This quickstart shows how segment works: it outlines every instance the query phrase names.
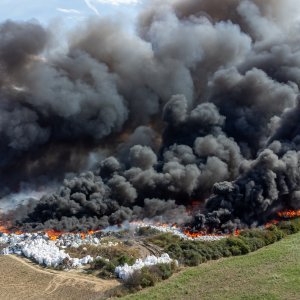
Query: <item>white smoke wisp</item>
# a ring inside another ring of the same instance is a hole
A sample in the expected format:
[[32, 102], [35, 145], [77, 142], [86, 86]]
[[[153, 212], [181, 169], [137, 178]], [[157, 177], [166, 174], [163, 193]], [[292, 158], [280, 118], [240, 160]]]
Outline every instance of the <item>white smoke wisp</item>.
[[34, 190], [28, 189], [26, 189], [17, 193], [13, 193], [6, 196], [2, 198], [0, 198], [0, 211], [6, 212], [19, 206], [20, 205], [26, 205], [30, 200], [37, 201], [42, 197], [48, 193], [53, 192], [54, 189], [48, 188], [41, 191]]

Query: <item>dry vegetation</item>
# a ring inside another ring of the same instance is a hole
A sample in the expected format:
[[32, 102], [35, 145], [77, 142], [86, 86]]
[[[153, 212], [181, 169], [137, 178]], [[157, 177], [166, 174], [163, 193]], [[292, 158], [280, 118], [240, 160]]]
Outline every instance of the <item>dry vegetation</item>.
[[71, 257], [76, 257], [81, 258], [87, 255], [88, 254], [94, 257], [100, 256], [107, 259], [111, 260], [118, 256], [122, 255], [126, 255], [134, 259], [136, 259], [140, 257], [140, 253], [139, 249], [133, 246], [128, 246], [122, 243], [118, 244], [110, 247], [101, 245], [97, 246], [93, 245], [81, 245], [80, 247], [76, 248], [71, 248], [65, 249], [66, 252], [70, 254]]
[[22, 258], [15, 256], [0, 256], [0, 300], [18, 300], [22, 299], [39, 300], [45, 300], [49, 299], [54, 300], [76, 300], [78, 299], [83, 300], [102, 299], [107, 298], [106, 293], [111, 289], [118, 286], [119, 282], [115, 280], [103, 280], [76, 272], [60, 272], [39, 267]]

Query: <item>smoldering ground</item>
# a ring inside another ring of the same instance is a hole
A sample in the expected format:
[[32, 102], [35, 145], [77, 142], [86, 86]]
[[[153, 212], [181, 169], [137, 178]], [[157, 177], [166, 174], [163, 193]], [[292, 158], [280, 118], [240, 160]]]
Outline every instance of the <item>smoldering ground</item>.
[[15, 213], [16, 223], [28, 228], [87, 229], [143, 218], [159, 218], [166, 221], [177, 220], [184, 222], [191, 221], [185, 209], [193, 200], [206, 201], [205, 209], [197, 213], [192, 221], [197, 228], [208, 227], [226, 230], [263, 223], [278, 209], [299, 207], [299, 130], [298, 126], [300, 53], [299, 48], [299, 15], [297, 1], [265, 0], [187, 1], [180, 0], [149, 3], [140, 14], [135, 34], [122, 28], [122, 23], [106, 19], [92, 19], [65, 37], [66, 49], [62, 51], [52, 51], [55, 39], [51, 30], [33, 22], [15, 23], [9, 20], [0, 26], [0, 95], [1, 180], [3, 188], [12, 188], [26, 178], [60, 178], [63, 174], [83, 169], [91, 152], [105, 147], [106, 158], [98, 162], [91, 171], [66, 179], [60, 189], [36, 202], [19, 207]]

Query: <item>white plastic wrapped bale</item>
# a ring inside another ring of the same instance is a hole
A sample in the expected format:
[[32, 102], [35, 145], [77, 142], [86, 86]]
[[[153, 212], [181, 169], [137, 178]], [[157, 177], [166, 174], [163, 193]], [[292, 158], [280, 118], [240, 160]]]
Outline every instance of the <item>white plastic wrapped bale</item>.
[[94, 261], [94, 258], [89, 255], [80, 259], [76, 258], [72, 258], [71, 261], [73, 269], [74, 268], [91, 263]]
[[167, 253], [165, 253], [160, 256], [162, 257], [151, 256], [147, 256], [144, 260], [140, 259], [137, 259], [134, 264], [135, 265], [129, 266], [130, 265], [126, 264], [123, 266], [117, 266], [115, 270], [116, 275], [121, 279], [123, 280], [127, 280], [136, 270], [139, 270], [146, 266], [151, 266], [156, 265], [161, 263], [165, 264], [169, 264], [173, 261], [169, 256]]
[[47, 241], [42, 238], [38, 238], [30, 241], [20, 243], [19, 245], [24, 256], [25, 256], [34, 260], [40, 264], [45, 265], [49, 267], [56, 267], [63, 262], [65, 258], [71, 259], [70, 256], [56, 246], [54, 242], [50, 241]]
[[45, 236], [31, 235], [26, 236], [22, 235], [11, 235], [4, 239], [8, 244], [8, 246], [2, 250], [1, 254], [5, 255], [12, 254], [22, 255], [35, 261], [40, 265], [44, 265], [50, 267], [56, 267], [64, 262], [65, 259], [68, 259], [71, 267], [75, 268], [93, 262], [93, 258], [89, 255], [80, 259], [76, 258], [71, 258], [64, 250], [60, 250], [56, 245], [55, 241], [51, 241], [45, 238]]
[[100, 243], [100, 239], [91, 235], [85, 235], [84, 237], [80, 234], [70, 234], [66, 233], [68, 234], [64, 234], [59, 237], [58, 238], [55, 243], [60, 247], [65, 248], [70, 248], [68, 247], [76, 248], [80, 247], [82, 245], [87, 245], [85, 244], [92, 245], [99, 245]]
[[8, 243], [9, 239], [9, 236], [7, 235], [8, 234], [2, 233], [0, 237], [0, 244], [4, 244]]

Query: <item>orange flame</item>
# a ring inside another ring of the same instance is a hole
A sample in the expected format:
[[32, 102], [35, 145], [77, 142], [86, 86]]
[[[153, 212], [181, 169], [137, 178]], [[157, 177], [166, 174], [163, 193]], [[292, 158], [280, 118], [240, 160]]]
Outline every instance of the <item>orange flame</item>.
[[192, 238], [196, 238], [204, 236], [223, 236], [225, 235], [219, 234], [211, 234], [204, 232], [192, 232], [188, 230], [184, 230], [183, 233], [188, 237]]
[[64, 232], [54, 230], [52, 229], [53, 230], [48, 230], [44, 232], [48, 235], [49, 239], [54, 241], [58, 239], [63, 233]]
[[278, 216], [282, 218], [293, 218], [300, 217], [300, 210], [286, 210], [288, 211], [284, 211], [278, 212]]
[[100, 231], [98, 230], [88, 230], [88, 234], [91, 235], [95, 234], [96, 233]]
[[[91, 235], [99, 231], [89, 230], [88, 233], [80, 232], [72, 232], [72, 233], [61, 231], [56, 230], [52, 229], [48, 229], [50, 230], [45, 230], [44, 233], [48, 235], [49, 239], [54, 241], [58, 239], [61, 235], [66, 234], [80, 234], [82, 239], [86, 239], [84, 238], [88, 235]], [[10, 227], [4, 225], [0, 225], [0, 233], [4, 233], [8, 234], [12, 233], [18, 235], [20, 235], [25, 233], [19, 230], [11, 230], [7, 229]], [[0, 224], [4, 224], [2, 223], [0, 223]]]
[[277, 220], [273, 220], [265, 224], [265, 227], [268, 228], [272, 226], [273, 225], [275, 225], [279, 223], [279, 221]]
[[[58, 239], [61, 235], [66, 234], [80, 234], [81, 238], [84, 239], [89, 235], [92, 235], [102, 230], [89, 230], [86, 232], [65, 232], [51, 229], [43, 231], [48, 235], [49, 239], [54, 241]], [[194, 232], [194, 231], [187, 229], [181, 231], [188, 237], [195, 238], [205, 236], [224, 236], [224, 234], [213, 233], [209, 233], [205, 231]], [[10, 223], [6, 221], [0, 221], [0, 233], [7, 233], [5, 234], [13, 233], [18, 235], [23, 234], [23, 232], [15, 228], [12, 229], [12, 227]], [[281, 211], [277, 213], [278, 218], [284, 218], [289, 219], [293, 218], [300, 217], [300, 210], [287, 210], [285, 211]], [[172, 225], [168, 224], [163, 224], [157, 223], [156, 226], [176, 228], [180, 230], [181, 229], [176, 223]], [[280, 220], [275, 219], [265, 224], [266, 229], [271, 226], [278, 224]], [[136, 221], [131, 224], [143, 225], [147, 226], [147, 224], [141, 221]], [[240, 236], [240, 230], [236, 229], [233, 233], [234, 236]], [[201, 201], [193, 201], [192, 206], [198, 205]]]
[[236, 229], [234, 232], [234, 236], [239, 236], [240, 234], [240, 230]]
[[1, 226], [0, 224], [0, 232], [3, 233], [9, 234], [9, 230], [4, 226]]
[[20, 235], [24, 233], [23, 232], [18, 230], [14, 232], [16, 235]]

